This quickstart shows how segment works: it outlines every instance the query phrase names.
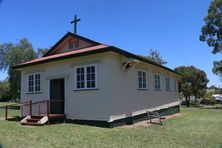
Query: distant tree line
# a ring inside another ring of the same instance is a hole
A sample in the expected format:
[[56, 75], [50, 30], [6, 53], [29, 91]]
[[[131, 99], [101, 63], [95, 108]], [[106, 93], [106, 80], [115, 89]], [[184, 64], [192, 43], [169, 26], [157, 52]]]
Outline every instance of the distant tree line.
[[12, 67], [20, 63], [21, 63], [37, 58], [41, 57], [48, 49], [44, 49], [40, 48], [35, 51], [31, 43], [26, 38], [20, 39], [18, 43], [10, 43], [12, 42], [0, 44], [0, 71], [7, 71], [8, 75], [7, 79], [2, 81], [0, 81], [0, 100], [5, 100], [3, 101], [10, 100], [16, 100], [20, 99], [20, 86], [21, 76], [21, 72], [13, 69]]

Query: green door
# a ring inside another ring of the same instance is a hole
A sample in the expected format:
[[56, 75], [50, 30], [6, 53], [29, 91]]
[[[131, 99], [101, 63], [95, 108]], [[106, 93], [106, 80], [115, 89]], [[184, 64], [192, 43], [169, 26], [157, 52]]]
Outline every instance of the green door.
[[[50, 80], [50, 101], [51, 99], [50, 104], [50, 113], [53, 114], [64, 114], [64, 105], [65, 91], [64, 82], [64, 78], [60, 79], [54, 79]], [[62, 101], [57, 101], [59, 100], [64, 100]]]

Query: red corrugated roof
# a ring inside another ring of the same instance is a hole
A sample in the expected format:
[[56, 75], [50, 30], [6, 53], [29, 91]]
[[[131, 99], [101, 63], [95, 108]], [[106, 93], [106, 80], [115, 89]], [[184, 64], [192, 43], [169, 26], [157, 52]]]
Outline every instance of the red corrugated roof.
[[94, 46], [80, 49], [69, 51], [66, 52], [53, 55], [40, 58], [29, 61], [16, 65], [17, 66], [15, 67], [29, 64], [41, 62], [53, 59], [64, 57], [70, 55], [68, 56], [78, 54], [91, 51], [96, 51], [104, 48], [109, 47], [109, 46], [102, 44], [100, 45]]

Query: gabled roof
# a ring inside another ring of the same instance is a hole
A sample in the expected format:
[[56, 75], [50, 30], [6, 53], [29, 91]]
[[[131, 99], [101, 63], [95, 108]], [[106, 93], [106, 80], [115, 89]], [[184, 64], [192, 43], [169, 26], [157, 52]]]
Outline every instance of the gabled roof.
[[[36, 59], [19, 64], [13, 67], [15, 69], [17, 69], [34, 65], [36, 65], [50, 62], [55, 61], [67, 59], [77, 57], [89, 55], [106, 52], [111, 51], [118, 53], [127, 57], [136, 59], [150, 64], [161, 68], [179, 75], [177, 72], [169, 68], [154, 62], [148, 59], [131, 53], [116, 47], [112, 46], [110, 46], [96, 42], [86, 38], [76, 35], [72, 33], [69, 32], [64, 36], [41, 58]], [[93, 43], [94, 46], [84, 48], [75, 50], [73, 50], [61, 53], [50, 55], [50, 52], [54, 50], [58, 45], [66, 39], [69, 35], [80, 38], [86, 41], [86, 40], [92, 43]]]
[[87, 42], [92, 44], [92, 46], [100, 45], [102, 43], [99, 43], [90, 39], [80, 36], [76, 34], [74, 34], [70, 32], [67, 33], [55, 44], [53, 46], [50, 50], [43, 55], [43, 57], [49, 56], [51, 52], [52, 53], [64, 40], [70, 36], [71, 36], [78, 39], [83, 40]]
[[65, 59], [70, 58], [86, 55], [88, 55], [90, 54], [103, 52], [105, 51], [108, 46], [109, 48], [109, 46], [101, 44], [102, 45], [98, 45], [77, 50], [73, 50], [66, 52], [52, 55], [43, 57], [42, 58], [38, 58], [33, 60], [22, 63], [15, 66], [13, 68], [17, 69], [20, 68], [34, 65], [41, 64], [53, 61]]

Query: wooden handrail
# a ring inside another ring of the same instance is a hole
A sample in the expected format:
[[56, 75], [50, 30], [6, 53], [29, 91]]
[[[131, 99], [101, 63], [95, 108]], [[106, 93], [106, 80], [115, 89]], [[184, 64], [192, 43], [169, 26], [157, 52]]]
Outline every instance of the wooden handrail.
[[49, 99], [47, 102], [47, 111], [48, 123], [49, 126], [50, 122], [50, 114], [49, 111], [50, 113], [49, 107], [50, 109], [49, 103]]
[[[32, 105], [37, 104], [43, 103], [47, 103], [47, 101], [52, 102], [64, 102], [64, 100], [44, 100], [42, 101], [32, 102]], [[17, 104], [9, 105], [7, 106], [26, 106], [30, 104], [30, 101], [25, 101], [27, 102], [21, 102]]]
[[31, 113], [29, 113], [31, 117], [32, 115], [32, 100], [30, 100], [29, 103], [29, 112]]
[[[6, 105], [5, 108], [5, 120], [9, 119], [8, 118], [8, 109], [10, 109], [10, 107], [15, 106], [20, 106], [21, 108], [21, 112], [23, 115], [23, 106], [28, 106], [29, 108], [29, 113], [31, 117], [32, 115], [32, 111], [33, 105], [42, 103], [46, 103], [47, 107], [47, 114], [48, 120], [48, 124], [50, 124], [50, 103], [53, 102], [51, 103], [56, 102], [64, 102], [64, 100], [46, 100], [34, 102], [33, 103], [31, 99], [30, 101], [21, 102], [17, 104]], [[40, 113], [40, 104], [39, 106], [39, 115]]]

